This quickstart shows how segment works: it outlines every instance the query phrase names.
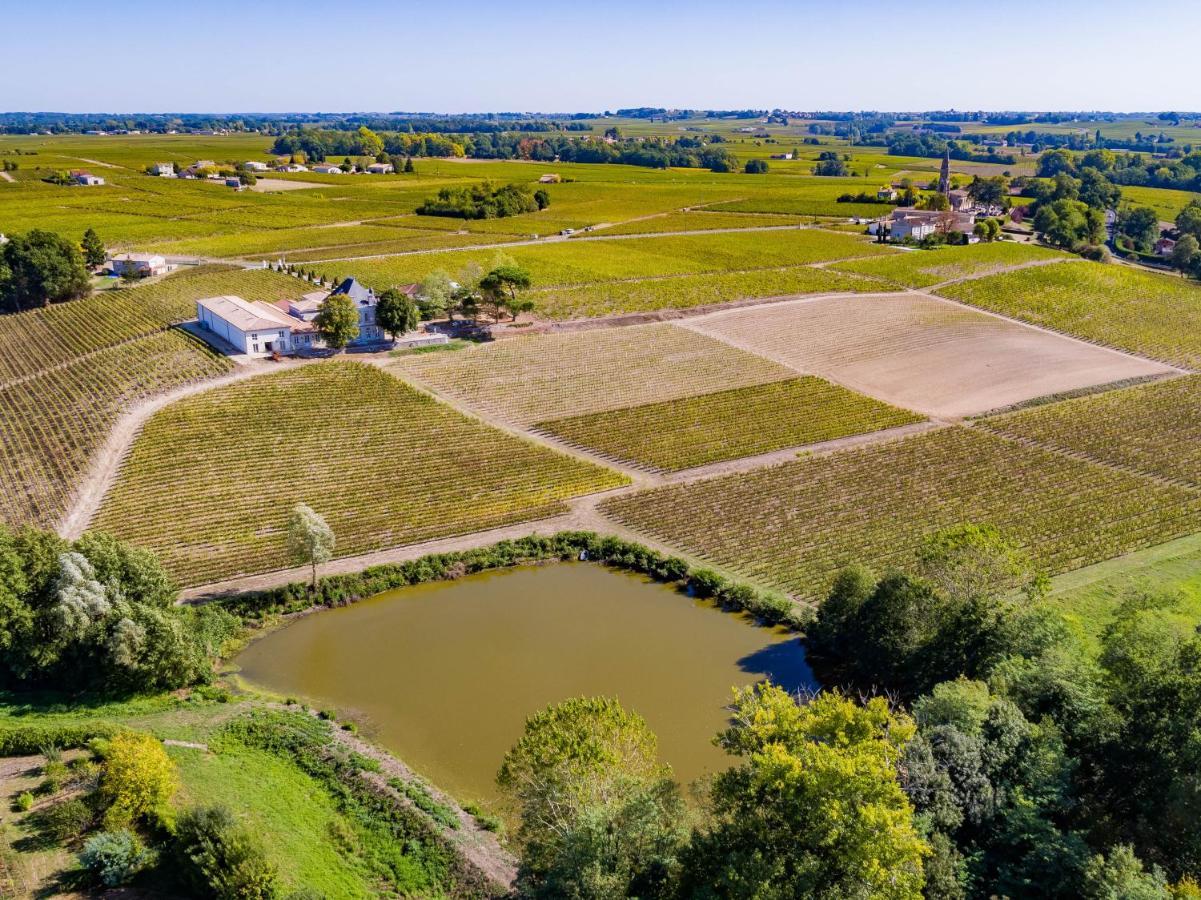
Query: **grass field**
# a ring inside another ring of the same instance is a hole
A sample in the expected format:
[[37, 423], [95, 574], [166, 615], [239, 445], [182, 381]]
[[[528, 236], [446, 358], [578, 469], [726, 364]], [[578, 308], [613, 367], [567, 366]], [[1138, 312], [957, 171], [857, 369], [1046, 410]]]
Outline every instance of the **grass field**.
[[796, 374], [787, 368], [708, 337], [667, 323], [538, 335], [473, 346], [456, 352], [404, 356], [390, 367], [459, 402], [522, 425], [576, 415], [594, 413], [793, 378]]
[[89, 356], [51, 368], [0, 387], [0, 522], [51, 527], [62, 517], [81, 478], [122, 411], [137, 400], [227, 371], [232, 365], [194, 339], [174, 330], [150, 335], [96, 351]]
[[538, 423], [537, 428], [571, 442], [613, 457], [664, 470], [671, 471], [889, 428], [922, 420], [917, 416], [811, 376]]
[[1122, 190], [1122, 205], [1145, 206], [1155, 209], [1161, 221], [1174, 222], [1178, 213], [1193, 200], [1201, 200], [1201, 193], [1163, 188], [1123, 185]]
[[1082, 397], [980, 420], [979, 426], [1051, 448], [1082, 454], [1106, 463], [1120, 465], [1160, 477], [1182, 481], [1201, 488], [1201, 376], [1195, 375]]
[[155, 551], [183, 585], [287, 566], [283, 529], [291, 506], [305, 501], [327, 518], [338, 539], [337, 555], [349, 555], [551, 515], [562, 511], [565, 499], [623, 484], [625, 477], [509, 435], [461, 415], [376, 368], [348, 361], [309, 365], [231, 385], [176, 403], [153, 416], [133, 446], [116, 485], [106, 498], [93, 526]]
[[837, 270], [884, 279], [888, 282], [907, 287], [928, 287], [943, 282], [966, 277], [977, 277], [1008, 268], [1036, 261], [1071, 258], [1065, 254], [1032, 245], [1004, 241], [956, 247], [944, 247], [933, 250], [902, 252], [876, 258], [836, 263], [831, 267]]
[[602, 511], [620, 522], [759, 581], [814, 600], [822, 596], [837, 568], [858, 561], [880, 569], [907, 565], [924, 534], [961, 522], [990, 523], [1021, 545], [1050, 573], [1063, 572], [1181, 536], [1201, 527], [1201, 494], [1194, 490], [1161, 485], [1147, 479], [1014, 442], [973, 429], [950, 427], [892, 442], [808, 458], [783, 465], [686, 484], [665, 486], [604, 501]]
[[1144, 272], [1123, 265], [1075, 264], [1041, 266], [952, 285], [939, 292], [963, 302], [1108, 345], [1187, 367], [1201, 366], [1201, 286], [1175, 277]]

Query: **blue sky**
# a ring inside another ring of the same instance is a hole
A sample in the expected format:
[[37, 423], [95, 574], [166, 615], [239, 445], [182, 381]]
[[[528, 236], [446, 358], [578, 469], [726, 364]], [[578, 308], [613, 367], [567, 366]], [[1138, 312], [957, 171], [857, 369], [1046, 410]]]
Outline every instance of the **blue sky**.
[[128, 0], [59, 0], [51, 10], [19, 0], [0, 19], [0, 109], [80, 112], [249, 111], [594, 111], [639, 105], [706, 108], [777, 107], [797, 109], [1196, 109], [1196, 40], [1201, 31], [1201, 3], [1187, 2], [1163, 8], [1104, 0], [1010, 0], [1003, 2], [910, 0], [686, 2], [531, 3], [524, 0], [455, 0], [440, 2], [304, 0], [264, 3], [217, 0], [196, 5]]

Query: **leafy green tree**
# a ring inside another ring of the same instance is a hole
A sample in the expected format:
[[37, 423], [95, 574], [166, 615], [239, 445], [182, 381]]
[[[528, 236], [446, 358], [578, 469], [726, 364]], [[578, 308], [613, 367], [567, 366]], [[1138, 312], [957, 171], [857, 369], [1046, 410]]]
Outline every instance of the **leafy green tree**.
[[941, 193], [936, 192], [928, 194], [919, 200], [919, 206], [924, 209], [939, 211], [946, 211], [950, 209], [950, 202], [947, 196]]
[[1196, 273], [1201, 266], [1201, 243], [1190, 233], [1185, 233], [1177, 242], [1169, 256], [1169, 261], [1173, 267], [1184, 273]]
[[229, 809], [222, 805], [192, 808], [181, 815], [175, 830], [174, 854], [180, 872], [199, 894], [219, 900], [274, 900], [278, 893], [278, 877], [274, 865], [268, 860], [260, 843], [246, 827], [238, 823]]
[[306, 504], [298, 503], [293, 508], [289, 516], [287, 528], [287, 549], [292, 560], [298, 564], [307, 564], [311, 566], [312, 587], [316, 589], [318, 565], [327, 561], [332, 557], [336, 542], [334, 533], [323, 517]]
[[1071, 249], [1085, 243], [1099, 242], [1104, 237], [1104, 217], [1101, 212], [1078, 201], [1063, 199], [1040, 205], [1034, 219], [1034, 228], [1049, 242], [1057, 246]]
[[1130, 846], [1117, 845], [1107, 855], [1097, 854], [1091, 859], [1084, 873], [1081, 895], [1086, 900], [1169, 900], [1168, 886], [1162, 874], [1157, 870], [1147, 871]]
[[1094, 208], [1103, 210], [1117, 207], [1121, 197], [1121, 189], [1110, 181], [1097, 169], [1088, 167], [1081, 170], [1081, 185], [1079, 193], [1079, 200]]
[[92, 228], [88, 228], [84, 233], [81, 243], [81, 248], [86, 266], [93, 268], [97, 268], [103, 265], [107, 258], [107, 252], [103, 243]]
[[375, 157], [384, 150], [383, 140], [374, 132], [365, 126], [360, 126], [356, 133], [356, 154], [363, 156]]
[[1117, 231], [1129, 238], [1136, 247], [1141, 250], [1148, 250], [1159, 236], [1158, 215], [1155, 210], [1149, 207], [1135, 207], [1122, 210], [1119, 214], [1117, 222]]
[[914, 732], [913, 720], [892, 711], [881, 697], [860, 705], [830, 690], [801, 705], [778, 687], [765, 683], [735, 693], [732, 727], [718, 736], [719, 745], [743, 762], [715, 776], [709, 796], [711, 822], [695, 836], [684, 856], [680, 896], [700, 898], [907, 898], [921, 898], [924, 881], [923, 860], [931, 851], [916, 830], [912, 808], [899, 784], [896, 765]]
[[138, 838], [125, 828], [114, 831], [100, 832], [89, 837], [84, 843], [80, 853], [80, 863], [103, 887], [112, 888], [127, 884], [151, 859], [151, 853], [144, 848]]
[[666, 896], [676, 865], [676, 856], [686, 836], [687, 816], [668, 768], [658, 763], [656, 738], [640, 717], [623, 709], [616, 700], [605, 698], [574, 698], [547, 708], [528, 719], [522, 736], [504, 758], [496, 779], [507, 802], [521, 815], [516, 838], [522, 850], [518, 882], [523, 896], [589, 898]]
[[1189, 234], [1201, 242], [1201, 203], [1194, 198], [1177, 216], [1175, 222], [1177, 228], [1182, 235]]
[[5, 293], [0, 299], [11, 311], [79, 298], [91, 292], [90, 282], [81, 252], [74, 244], [52, 232], [33, 230], [26, 233], [12, 236], [9, 241], [0, 247], [0, 257], [8, 274], [2, 285]]
[[539, 189], [534, 192], [534, 199], [539, 210], [543, 210], [549, 207], [550, 203], [550, 194], [544, 189]]
[[756, 158], [747, 161], [744, 167], [745, 174], [766, 174], [769, 169], [769, 165], [766, 160]]
[[415, 174], [415, 167], [411, 156], [406, 158], [403, 168], [403, 172], [406, 174]]
[[533, 281], [528, 271], [513, 262], [507, 262], [493, 268], [480, 280], [479, 285], [487, 304], [491, 307], [494, 320], [499, 323], [503, 311], [507, 309], [514, 321], [520, 312], [532, 309], [533, 303], [520, 297], [518, 292], [529, 288]]
[[393, 288], [389, 288], [380, 294], [376, 308], [376, 323], [394, 339], [400, 335], [416, 330], [420, 318], [417, 306], [408, 296]]
[[328, 347], [335, 350], [341, 350], [360, 335], [359, 320], [359, 313], [353, 300], [345, 294], [331, 294], [325, 299], [314, 321], [319, 335]]
[[1076, 170], [1075, 161], [1071, 152], [1061, 148], [1041, 154], [1037, 176], [1044, 178], [1051, 178], [1058, 174], [1073, 174]]
[[99, 794], [106, 807], [104, 819], [107, 828], [119, 828], [150, 820], [164, 811], [176, 789], [178, 780], [174, 764], [166, 753], [161, 742], [151, 734], [127, 731], [116, 734], [111, 738], [106, 749], [103, 770], [99, 784]]
[[976, 203], [987, 206], [1003, 207], [1008, 200], [1009, 179], [1004, 176], [985, 177], [975, 176], [967, 188], [968, 194]]
[[454, 290], [454, 286], [446, 270], [439, 269], [426, 276], [420, 284], [417, 294], [417, 305], [422, 318], [426, 320], [437, 319], [446, 314], [451, 307]]

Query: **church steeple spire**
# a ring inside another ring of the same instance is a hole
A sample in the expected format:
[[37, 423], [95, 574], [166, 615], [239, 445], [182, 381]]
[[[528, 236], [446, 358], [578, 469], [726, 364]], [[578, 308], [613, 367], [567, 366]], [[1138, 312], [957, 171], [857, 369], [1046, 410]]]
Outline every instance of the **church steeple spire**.
[[940, 174], [938, 186], [938, 192], [945, 195], [948, 193], [950, 186], [950, 149], [948, 144], [945, 150], [944, 157], [941, 164]]

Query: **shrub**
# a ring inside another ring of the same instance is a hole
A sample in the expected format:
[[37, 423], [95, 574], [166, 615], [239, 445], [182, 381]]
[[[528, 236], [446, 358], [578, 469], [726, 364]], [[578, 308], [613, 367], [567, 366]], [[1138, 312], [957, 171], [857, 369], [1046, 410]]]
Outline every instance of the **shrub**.
[[127, 830], [97, 833], [86, 840], [80, 855], [80, 862], [104, 887], [116, 887], [126, 883], [150, 861], [150, 854], [140, 843], [136, 837]]
[[92, 826], [95, 816], [94, 810], [83, 799], [73, 798], [56, 804], [45, 811], [42, 815], [42, 823], [44, 831], [59, 843], [68, 843], [77, 839]]
[[107, 806], [105, 821], [109, 827], [121, 827], [147, 817], [156, 815], [165, 808], [176, 787], [175, 767], [160, 742], [148, 733], [124, 732], [112, 738], [109, 745], [99, 791], [102, 800]]
[[184, 876], [199, 893], [220, 900], [266, 900], [277, 896], [277, 872], [252, 834], [238, 823], [228, 808], [221, 806], [193, 808], [182, 815], [177, 824], [175, 836], [175, 852]]
[[28, 811], [33, 807], [35, 800], [34, 796], [30, 791], [25, 791], [18, 795], [14, 803], [15, 810], [19, 812], [24, 812]]
[[42, 767], [42, 773], [45, 779], [41, 788], [44, 793], [54, 794], [59, 792], [68, 778], [69, 774], [66, 764], [59, 759], [49, 761]]

